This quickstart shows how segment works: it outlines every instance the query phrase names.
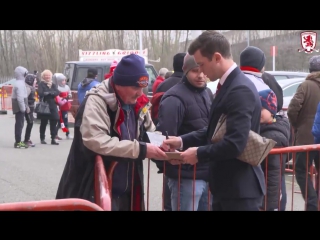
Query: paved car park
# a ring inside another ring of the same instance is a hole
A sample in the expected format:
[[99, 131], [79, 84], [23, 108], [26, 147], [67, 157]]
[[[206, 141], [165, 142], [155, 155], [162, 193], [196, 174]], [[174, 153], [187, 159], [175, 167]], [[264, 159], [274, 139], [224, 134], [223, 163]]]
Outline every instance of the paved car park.
[[[14, 140], [14, 116], [10, 112], [6, 115], [0, 115], [0, 124], [1, 128], [0, 143], [0, 203], [17, 202], [54, 199], [61, 175], [68, 155], [72, 140], [61, 140], [59, 146], [45, 145], [40, 145], [39, 130], [39, 124], [35, 124], [32, 131], [32, 140], [36, 143], [36, 147], [28, 149], [17, 149], [13, 148]], [[149, 188], [149, 210], [162, 210], [162, 174], [157, 174], [157, 166], [152, 162], [147, 160], [144, 162], [145, 176], [145, 183], [147, 183], [148, 177], [148, 166], [150, 166], [150, 172], [149, 177], [150, 181]], [[304, 210], [304, 202], [299, 193], [294, 193], [294, 210]], [[291, 210], [292, 182], [292, 178], [288, 174], [286, 178], [287, 182], [288, 200], [287, 209]], [[295, 183], [294, 187], [297, 192], [299, 190]], [[45, 135], [49, 136], [49, 127]], [[149, 184], [145, 184], [146, 192]], [[73, 128], [69, 129], [73, 134]], [[147, 194], [145, 198], [147, 204]]]

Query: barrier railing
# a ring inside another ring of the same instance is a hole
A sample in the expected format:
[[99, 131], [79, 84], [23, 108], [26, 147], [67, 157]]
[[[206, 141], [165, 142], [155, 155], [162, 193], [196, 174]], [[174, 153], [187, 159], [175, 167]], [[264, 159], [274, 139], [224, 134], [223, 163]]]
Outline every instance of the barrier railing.
[[62, 199], [60, 200], [52, 200], [40, 201], [24, 202], [8, 203], [0, 204], [0, 211], [77, 211], [75, 210], [84, 211], [103, 211], [103, 209], [97, 205], [88, 201], [81, 199]]
[[[267, 194], [265, 195], [264, 202], [261, 206], [261, 211], [279, 211], [311, 210], [320, 210], [318, 195], [320, 182], [318, 172], [320, 172], [319, 165], [319, 158], [320, 144], [318, 145], [312, 145], [298, 146], [283, 148], [276, 148], [272, 150], [265, 161], [261, 165], [265, 175]], [[144, 160], [145, 172], [145, 179], [146, 184], [144, 185], [146, 210], [166, 210], [168, 203], [164, 202], [169, 199], [169, 205], [177, 210], [181, 210], [181, 203], [180, 194], [176, 194], [181, 191], [181, 165], [179, 165], [177, 184], [177, 188], [170, 188], [177, 190], [174, 193], [169, 191], [166, 179], [166, 165], [171, 163], [164, 164], [163, 172], [162, 176], [156, 173], [157, 169], [155, 163], [149, 160]], [[192, 207], [188, 210], [199, 210], [199, 195], [195, 196], [196, 188], [196, 165], [190, 168], [193, 169], [193, 176], [192, 183], [188, 188], [192, 193], [187, 200], [184, 197], [183, 201], [189, 201]], [[117, 166], [117, 162], [113, 162], [112, 167], [108, 169], [105, 178], [108, 182], [109, 191], [105, 190], [101, 197], [108, 203], [108, 207], [112, 204], [108, 202], [112, 197], [111, 191], [112, 187], [112, 178], [114, 170]], [[283, 162], [288, 154], [292, 154], [293, 167], [291, 175], [284, 173]], [[205, 202], [206, 211], [211, 211], [211, 200], [214, 199], [209, 190], [202, 193], [201, 199]], [[138, 165], [133, 163], [132, 177], [136, 174], [135, 170]], [[276, 170], [272, 166], [273, 162], [278, 161]], [[278, 156], [277, 160], [271, 159], [274, 155]], [[296, 155], [298, 155], [298, 165], [296, 163]], [[316, 162], [316, 167], [313, 166], [312, 161]], [[172, 197], [178, 201], [172, 202]], [[273, 198], [273, 205], [269, 203]], [[298, 181], [294, 181], [297, 175]], [[275, 199], [278, 204], [274, 204]], [[298, 166], [298, 170], [296, 170], [296, 166]], [[133, 199], [133, 194], [130, 199]]]
[[101, 207], [104, 211], [111, 211], [111, 188], [109, 187], [109, 183], [111, 183], [111, 179], [110, 178], [108, 182], [107, 176], [102, 158], [100, 155], [96, 156], [95, 165], [95, 201], [97, 205]]
[[[101, 156], [97, 156], [95, 163], [95, 200], [95, 204], [83, 199], [64, 199], [54, 200], [40, 201], [24, 202], [8, 203], [0, 204], [0, 211], [74, 211], [78, 210], [83, 211], [111, 211], [111, 193], [109, 183], [113, 182], [111, 179], [107, 180], [107, 176]], [[109, 174], [110, 176], [113, 174]]]

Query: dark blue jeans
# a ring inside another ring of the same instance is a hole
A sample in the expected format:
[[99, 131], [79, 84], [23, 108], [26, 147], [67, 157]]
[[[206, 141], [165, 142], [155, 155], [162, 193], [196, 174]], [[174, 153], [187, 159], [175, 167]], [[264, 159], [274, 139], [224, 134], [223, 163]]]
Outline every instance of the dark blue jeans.
[[209, 211], [212, 203], [212, 196], [211, 194], [209, 203], [209, 183], [203, 180], [184, 179], [180, 179], [180, 188], [179, 185], [179, 180], [177, 179], [168, 178], [168, 185], [170, 189], [171, 193], [171, 205], [172, 211], [179, 211], [177, 210], [186, 211]]
[[165, 175], [164, 177], [164, 186], [165, 184], [164, 189], [163, 195], [164, 207], [164, 211], [172, 211], [171, 204], [171, 192], [169, 188], [168, 181], [168, 179]]

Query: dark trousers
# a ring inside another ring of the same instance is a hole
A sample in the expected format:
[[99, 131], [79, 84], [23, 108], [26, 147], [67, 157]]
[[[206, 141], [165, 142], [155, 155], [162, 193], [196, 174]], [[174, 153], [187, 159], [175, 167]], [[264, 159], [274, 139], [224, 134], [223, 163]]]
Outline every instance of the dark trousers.
[[280, 211], [285, 211], [287, 202], [287, 200], [286, 185], [285, 176], [283, 176], [281, 180], [281, 194], [280, 207]]
[[24, 123], [25, 113], [23, 112], [18, 111], [20, 112], [15, 113], [15, 139], [16, 143], [17, 143], [21, 142], [21, 138], [22, 132], [24, 125]]
[[[61, 111], [63, 121], [66, 128], [68, 129], [68, 111]], [[58, 131], [61, 127], [60, 119], [57, 126], [57, 133], [58, 135]], [[69, 134], [69, 132], [70, 131], [66, 132], [66, 136], [70, 135]]]
[[301, 191], [303, 197], [306, 202], [307, 200], [307, 211], [317, 211], [318, 209], [318, 196], [317, 192], [319, 192], [314, 189], [313, 183], [312, 185], [310, 174], [308, 174], [308, 180], [307, 177], [307, 171], [309, 172], [310, 168], [314, 161], [316, 168], [317, 171], [319, 171], [319, 152], [317, 151], [313, 151], [309, 153], [308, 167], [307, 164], [307, 154], [306, 152], [302, 152], [296, 153], [296, 158], [295, 169], [296, 179]]
[[225, 199], [218, 201], [213, 198], [212, 209], [212, 211], [259, 211], [263, 201], [263, 196], [262, 196], [258, 198], [249, 198], [229, 199]]
[[165, 211], [172, 211], [171, 200], [171, 193], [168, 183], [168, 177], [164, 176], [164, 190], [163, 194], [164, 208]]
[[131, 193], [126, 193], [121, 196], [117, 197], [119, 196], [112, 197], [111, 205], [112, 211], [131, 211]]
[[57, 126], [58, 122], [57, 120], [47, 119], [41, 119], [40, 128], [40, 138], [41, 140], [45, 140], [45, 135], [46, 127], [49, 121], [50, 125], [50, 133], [52, 141], [55, 138], [57, 134]]
[[31, 132], [33, 127], [34, 117], [33, 115], [34, 109], [33, 107], [30, 107], [30, 111], [29, 113], [25, 113], [25, 118], [27, 123], [27, 127], [26, 128], [24, 141], [26, 142], [30, 140]]

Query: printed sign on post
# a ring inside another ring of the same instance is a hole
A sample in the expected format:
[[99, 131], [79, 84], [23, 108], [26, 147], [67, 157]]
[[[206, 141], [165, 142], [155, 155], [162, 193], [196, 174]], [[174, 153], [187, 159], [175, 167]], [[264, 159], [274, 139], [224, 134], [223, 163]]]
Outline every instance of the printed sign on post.
[[144, 49], [141, 55], [139, 50], [129, 50], [111, 49], [99, 51], [87, 51], [79, 49], [79, 61], [113, 61], [115, 60], [119, 62], [120, 61], [122, 57], [127, 56], [125, 55], [135, 54], [139, 55], [144, 58], [146, 63], [147, 63], [148, 53], [148, 49]]

